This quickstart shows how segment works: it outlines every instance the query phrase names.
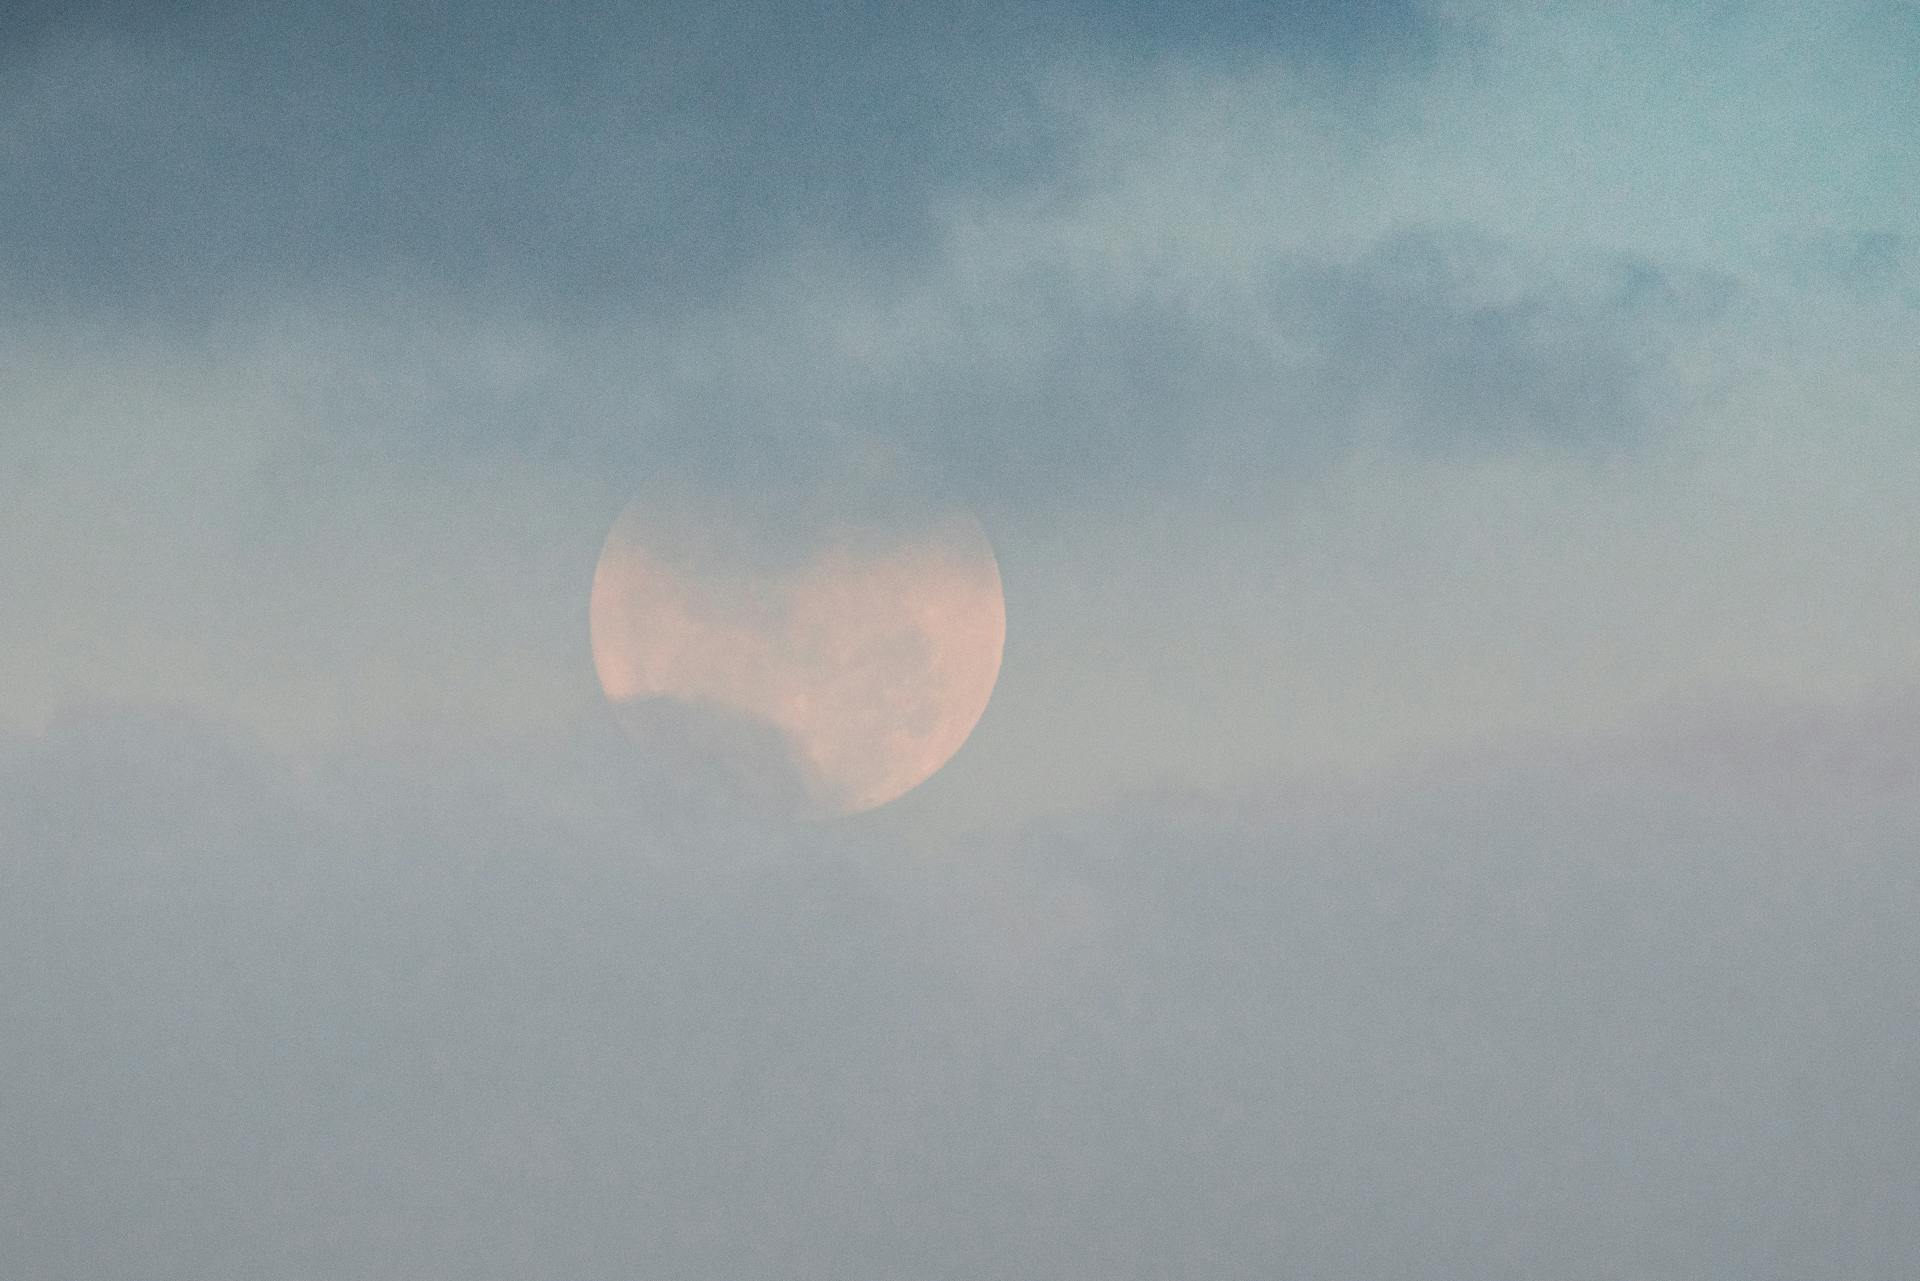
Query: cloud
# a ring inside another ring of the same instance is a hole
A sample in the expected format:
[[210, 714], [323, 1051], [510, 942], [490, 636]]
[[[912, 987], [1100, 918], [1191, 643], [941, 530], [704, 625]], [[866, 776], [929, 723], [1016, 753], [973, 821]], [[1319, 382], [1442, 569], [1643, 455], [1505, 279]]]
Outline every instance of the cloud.
[[[1891, 5], [1677, 14], [1668, 6], [990, 3], [808, 13], [771, 2], [457, 13], [424, 3], [266, 10], [105, 2], [11, 7], [0, 21], [0, 363], [11, 370], [1, 506], [0, 865], [0, 1239], [24, 1277], [1269, 1277], [1900, 1276], [1914, 1273], [1915, 842], [1911, 232], [1911, 27]], [[595, 550], [643, 477], [783, 509], [825, 440], [865, 433], [918, 449], [986, 519], [1007, 574], [1008, 663], [977, 736], [928, 787], [862, 822], [798, 829], [749, 804], [701, 752], [701, 733], [779, 797], [779, 763], [717, 725], [626, 741], [593, 684], [584, 611]], [[1647, 708], [1704, 687], [1734, 702], [1649, 724]]]
[[1070, 145], [1036, 95], [1048, 64], [1081, 56], [1155, 59], [1244, 46], [1287, 61], [1337, 61], [1355, 75], [1399, 69], [1398, 51], [1432, 41], [1424, 11], [1398, 0], [1361, 5], [1206, 3], [1168, 19], [1153, 6], [1075, 2], [796, 10], [757, 0], [709, 5], [485, 10], [452, 19], [433, 4], [331, 5], [266, 16], [216, 3], [177, 7], [161, 22], [137, 5], [35, 6], [15, 17], [9, 80], [0, 98], [10, 182], [0, 221], [12, 292], [42, 309], [125, 309], [193, 327], [238, 291], [375, 281], [496, 300], [560, 315], [686, 308], [737, 285], [744, 270], [797, 243], [837, 244], [873, 264], [915, 261], [932, 242], [935, 197], [944, 191], [1014, 189], [1071, 166]]
[[1716, 317], [1736, 290], [1731, 279], [1623, 256], [1570, 279], [1525, 264], [1500, 246], [1417, 231], [1380, 242], [1356, 262], [1333, 265], [1302, 263], [1280, 268], [1273, 295], [1294, 343], [1312, 352], [1313, 377], [1337, 417], [1384, 420], [1388, 437], [1440, 453], [1541, 443], [1603, 449], [1642, 442], [1669, 425], [1683, 397], [1674, 383], [1673, 351], [1685, 337]]
[[1236, 799], [1159, 795], [924, 846], [868, 832], [800, 833], [613, 781], [628, 768], [590, 734], [519, 758], [417, 747], [343, 761], [303, 782], [248, 745], [182, 716], [101, 712], [8, 748], [4, 767], [6, 1079], [0, 1215], [23, 1275], [582, 1276], [880, 1277], [1270, 1275], [1275, 1264], [1419, 1279], [1690, 1271], [1741, 1278], [1901, 1273], [1920, 1256], [1910, 1219], [1911, 990], [1920, 970], [1908, 927], [1919, 798], [1898, 766], [1920, 741], [1909, 713], [1867, 717], [1695, 715], [1609, 743], [1529, 749], [1339, 791], [1274, 783]]
[[1379, 758], [1533, 724], [1607, 725], [1675, 689], [1742, 681], [1801, 696], [1851, 698], [1911, 665], [1903, 421], [1905, 330], [1854, 308], [1611, 254], [1553, 251], [1434, 231], [1337, 252], [1277, 252], [1250, 269], [1201, 253], [1182, 271], [1140, 275], [1074, 258], [1062, 239], [963, 253], [905, 286], [855, 285], [797, 267], [698, 323], [616, 330], [509, 321], [435, 300], [258, 304], [203, 337], [144, 341], [101, 329], [12, 337], [19, 410], [0, 524], [29, 553], [6, 562], [5, 701], [14, 724], [37, 725], [71, 697], [172, 698], [237, 719], [284, 746], [335, 744], [409, 723], [465, 724], [487, 739], [547, 727], [599, 702], [585, 646], [587, 585], [607, 528], [641, 485], [742, 491], [772, 515], [838, 455], [820, 446], [865, 432], [910, 443], [983, 518], [1002, 560], [1010, 603], [1005, 693], [980, 727], [1002, 765], [991, 786], [1043, 805], [1125, 773], [1214, 779], [1279, 760]]
[[1200, 248], [1144, 273], [1127, 256], [1087, 258], [1077, 246], [1079, 227], [1009, 217], [990, 234], [956, 230], [944, 258], [914, 278], [867, 289], [824, 278], [775, 285], [694, 331], [699, 358], [654, 381], [660, 419], [677, 423], [695, 451], [753, 431], [804, 439], [808, 415], [900, 438], [933, 459], [978, 502], [1025, 514], [1061, 515], [1144, 491], [1230, 503], [1266, 500], [1323, 476], [1329, 466], [1359, 450], [1388, 449], [1447, 461], [1539, 449], [1600, 458], [1641, 449], [1678, 431], [1701, 393], [1678, 358], [1721, 323], [1741, 287], [1732, 277], [1638, 256], [1569, 249], [1545, 253], [1463, 228], [1405, 228], [1347, 251], [1279, 248], [1245, 262]]

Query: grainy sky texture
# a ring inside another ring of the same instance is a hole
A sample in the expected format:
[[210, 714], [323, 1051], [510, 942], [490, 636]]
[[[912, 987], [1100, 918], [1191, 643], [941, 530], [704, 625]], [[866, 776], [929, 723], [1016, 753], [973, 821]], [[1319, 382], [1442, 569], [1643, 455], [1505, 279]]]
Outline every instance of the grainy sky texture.
[[[1920, 10], [1911, 0], [1245, 3], [566, 4], [13, 2], [0, 13], [0, 1274], [23, 1281], [907, 1281], [1362, 1278], [1384, 1281], [1888, 1281], [1920, 1274]], [[800, 827], [741, 810], [696, 762], [627, 742], [594, 683], [585, 604], [600, 540], [635, 489], [666, 474], [752, 505], [776, 460], [848, 431], [906, 447], [978, 513], [999, 554], [1009, 621], [1000, 687], [970, 743], [922, 789], [863, 819]]]

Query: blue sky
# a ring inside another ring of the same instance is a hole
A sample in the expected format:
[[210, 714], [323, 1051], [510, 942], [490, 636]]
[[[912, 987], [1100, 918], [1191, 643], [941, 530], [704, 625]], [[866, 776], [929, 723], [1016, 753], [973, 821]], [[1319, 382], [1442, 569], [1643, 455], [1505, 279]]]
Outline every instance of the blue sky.
[[[1910, 3], [1124, 5], [1081, 3], [497, 9], [337, 0], [288, 15], [227, 6], [25, 5], [0, 28], [0, 838], [8, 1037], [0, 1049], [0, 1227], [23, 1277], [1270, 1277], [1884, 1277], [1914, 1270], [1914, 944], [1920, 469], [1920, 10]], [[587, 659], [584, 599], [601, 537], [641, 481], [683, 473], [757, 492], [734, 463], [850, 431], [906, 445], [977, 511], [999, 553], [1009, 607], [1002, 683], [970, 744], [924, 788], [861, 822], [797, 830], [741, 814], [617, 735]]]

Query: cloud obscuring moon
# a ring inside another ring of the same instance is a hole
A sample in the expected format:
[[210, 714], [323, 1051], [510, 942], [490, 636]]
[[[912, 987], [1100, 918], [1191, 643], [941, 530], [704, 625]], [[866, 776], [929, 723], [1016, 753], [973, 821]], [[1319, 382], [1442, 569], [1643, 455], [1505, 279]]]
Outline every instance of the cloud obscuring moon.
[[590, 623], [593, 660], [605, 695], [624, 712], [663, 698], [765, 723], [783, 737], [814, 812], [851, 814], [885, 804], [925, 781], [959, 749], [985, 710], [1000, 667], [1005, 633], [1004, 600], [997, 562], [977, 518], [952, 505], [891, 505], [883, 520], [869, 503], [836, 512], [832, 501], [803, 512], [660, 501], [643, 493], [621, 514], [605, 541], [592, 584]]

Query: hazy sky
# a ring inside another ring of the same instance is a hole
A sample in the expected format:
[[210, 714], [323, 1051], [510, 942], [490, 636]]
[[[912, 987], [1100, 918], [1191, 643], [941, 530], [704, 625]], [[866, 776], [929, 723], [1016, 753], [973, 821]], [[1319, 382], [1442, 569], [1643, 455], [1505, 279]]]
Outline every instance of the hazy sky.
[[[1379, 0], [494, 6], [343, 0], [301, 6], [14, 0], [0, 24], [0, 1272], [23, 1281], [616, 1281], [1379, 1278], [1383, 1281], [1892, 1281], [1920, 1267], [1920, 68], [1920, 8], [1909, 0], [1568, 4]], [[705, 776], [623, 739], [593, 678], [585, 604], [600, 541], [633, 492], [667, 474], [760, 495], [754, 467], [849, 431], [905, 445], [976, 511], [1000, 555], [1009, 627], [999, 690], [968, 746], [922, 789], [868, 817], [800, 828], [738, 812]]]

